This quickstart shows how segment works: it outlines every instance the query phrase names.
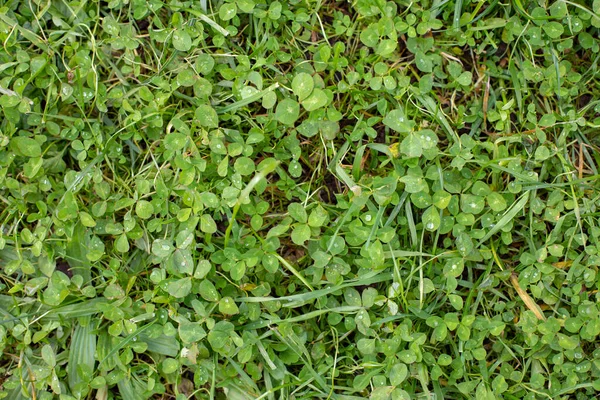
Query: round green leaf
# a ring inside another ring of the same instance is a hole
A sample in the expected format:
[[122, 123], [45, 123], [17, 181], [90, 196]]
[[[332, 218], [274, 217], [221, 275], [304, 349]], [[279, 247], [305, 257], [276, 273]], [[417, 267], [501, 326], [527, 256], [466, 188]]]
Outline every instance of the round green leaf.
[[262, 99], [262, 105], [265, 109], [269, 109], [273, 108], [276, 103], [277, 99], [277, 96], [275, 92], [271, 91], [265, 93]]
[[191, 291], [192, 287], [191, 278], [183, 278], [173, 281], [169, 282], [167, 286], [167, 292], [172, 296], [178, 298], [182, 298], [188, 295]]
[[116, 250], [122, 253], [124, 253], [128, 252], [130, 248], [128, 239], [126, 235], [122, 234], [116, 239], [114, 244]]
[[189, 344], [197, 342], [201, 340], [206, 336], [206, 332], [199, 323], [195, 322], [182, 322], [179, 326], [178, 332], [181, 339], [184, 344]]
[[298, 118], [300, 109], [298, 103], [294, 100], [288, 98], [283, 100], [277, 105], [275, 113], [275, 118], [280, 122], [286, 125], [293, 125]]
[[177, 78], [176, 79], [178, 84], [185, 87], [189, 87], [193, 85], [194, 84], [196, 80], [195, 79], [196, 77], [192, 69], [187, 68], [183, 70], [182, 70], [177, 74]]
[[415, 63], [418, 69], [423, 72], [428, 73], [432, 72], [433, 68], [433, 64], [430, 57], [424, 54], [424, 53], [420, 51], [415, 54]]
[[179, 368], [179, 364], [178, 361], [172, 358], [166, 358], [161, 364], [161, 368], [163, 373], [168, 374], [174, 373]]
[[393, 365], [389, 373], [390, 383], [395, 386], [399, 386], [408, 376], [408, 369], [406, 365], [402, 363], [398, 363]]
[[420, 157], [422, 154], [422, 147], [420, 139], [415, 134], [411, 133], [401, 142], [400, 148], [401, 152], [411, 158], [416, 157]]
[[219, 302], [219, 311], [224, 314], [229, 315], [233, 315], [239, 313], [239, 311], [238, 307], [234, 301], [231, 297], [223, 297]]
[[502, 195], [496, 192], [491, 192], [486, 198], [489, 205], [491, 209], [495, 212], [499, 212], [503, 211], [507, 208], [507, 204], [506, 201]]
[[143, 200], [139, 200], [136, 205], [136, 207], [135, 211], [137, 216], [143, 219], [147, 219], [151, 217], [154, 213], [154, 209], [153, 205], [149, 201]]
[[199, 122], [201, 126], [208, 128], [217, 128], [219, 121], [218, 116], [215, 110], [209, 105], [200, 105], [195, 111], [195, 117]]
[[306, 223], [307, 222], [308, 216], [305, 208], [299, 203], [292, 203], [288, 205], [288, 211], [289, 215], [297, 221], [302, 223]]
[[255, 165], [251, 158], [245, 157], [240, 157], [235, 161], [234, 166], [235, 171], [239, 173], [243, 176], [246, 176], [252, 174], [255, 170]]
[[564, 28], [562, 24], [558, 22], [554, 21], [542, 25], [542, 28], [546, 34], [546, 35], [552, 39], [556, 39], [560, 37], [564, 32]]
[[551, 156], [550, 150], [546, 147], [546, 146], [542, 145], [536, 149], [535, 154], [535, 160], [538, 161], [543, 161], [547, 159]]
[[433, 195], [433, 204], [440, 209], [445, 209], [449, 204], [452, 197], [451, 195], [443, 190], [437, 190]]
[[205, 75], [209, 74], [212, 70], [215, 64], [214, 58], [208, 54], [199, 54], [196, 59], [195, 67], [197, 72], [200, 74]]
[[423, 225], [427, 231], [434, 231], [438, 229], [440, 225], [441, 221], [440, 212], [435, 206], [430, 206], [423, 214], [422, 219]]
[[483, 197], [474, 195], [466, 194], [462, 194], [460, 200], [461, 210], [466, 213], [468, 213], [476, 215], [480, 213], [483, 209], [485, 205]]
[[308, 97], [312, 93], [314, 86], [314, 81], [311, 75], [303, 72], [295, 76], [292, 82], [292, 89], [295, 95], [298, 96], [298, 100], [302, 101]]
[[177, 29], [173, 32], [172, 41], [173, 46], [176, 50], [186, 52], [190, 50], [192, 45], [192, 41], [190, 36], [185, 29]]
[[390, 55], [396, 50], [397, 44], [397, 40], [385, 39], [386, 40], [381, 40], [377, 46], [376, 53], [381, 56], [385, 57]]
[[16, 136], [11, 139], [11, 147], [14, 152], [19, 155], [32, 158], [41, 156], [41, 147], [37, 141], [31, 138], [26, 137], [22, 136]]
[[224, 3], [219, 9], [219, 16], [223, 21], [227, 21], [235, 17], [237, 12], [237, 9], [235, 4], [231, 3]]
[[212, 234], [216, 232], [217, 231], [217, 227], [215, 222], [211, 215], [207, 214], [203, 214], [201, 217], [200, 222], [200, 227], [201, 231], [205, 233]]
[[383, 120], [384, 124], [395, 131], [401, 133], [408, 133], [411, 131], [413, 123], [407, 119], [403, 110], [399, 109], [395, 109], [390, 111]]
[[310, 239], [311, 233], [310, 228], [308, 225], [304, 224], [298, 224], [293, 230], [291, 236], [292, 241], [296, 244], [299, 245], [303, 245], [305, 241]]
[[310, 112], [318, 109], [325, 106], [327, 104], [328, 100], [327, 96], [323, 90], [319, 89], [314, 89], [311, 95], [302, 101], [302, 105], [305, 109], [305, 110]]

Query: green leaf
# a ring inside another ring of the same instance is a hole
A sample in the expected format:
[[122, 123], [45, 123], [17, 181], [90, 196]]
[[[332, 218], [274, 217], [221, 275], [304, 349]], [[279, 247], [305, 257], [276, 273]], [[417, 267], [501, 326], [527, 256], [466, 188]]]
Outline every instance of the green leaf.
[[472, 240], [468, 234], [464, 232], [461, 232], [456, 239], [456, 245], [458, 250], [461, 255], [466, 257], [467, 256], [473, 251], [474, 247], [473, 241]]
[[579, 341], [577, 337], [578, 336], [569, 336], [562, 334], [558, 334], [558, 343], [561, 348], [568, 350], [572, 350], [576, 349], [579, 345]]
[[468, 86], [472, 84], [472, 74], [470, 71], [466, 71], [462, 73], [461, 74], [456, 80], [459, 84], [464, 86]]
[[275, 92], [272, 91], [266, 92], [262, 98], [262, 106], [266, 109], [270, 109], [274, 107], [277, 101], [277, 96]]
[[168, 257], [165, 263], [168, 272], [176, 276], [192, 275], [194, 267], [193, 263], [193, 259], [190, 250], [185, 250], [177, 249]]
[[309, 226], [306, 224], [298, 224], [298, 225], [294, 227], [293, 232], [292, 230], [291, 238], [294, 243], [298, 245], [304, 245], [304, 242], [310, 239], [311, 235], [311, 231]]
[[376, 53], [381, 56], [386, 57], [390, 55], [396, 50], [397, 44], [397, 40], [383, 39], [385, 40], [381, 40], [377, 46]]
[[195, 322], [184, 322], [180, 323], [178, 331], [179, 336], [184, 344], [189, 344], [197, 342], [201, 340], [206, 336], [206, 332], [199, 323]]
[[219, 124], [218, 116], [215, 110], [209, 105], [200, 105], [195, 111], [195, 118], [199, 121], [200, 125], [206, 128], [217, 128]]
[[42, 358], [46, 364], [53, 368], [55, 367], [56, 363], [56, 358], [55, 353], [53, 349], [50, 345], [47, 344], [43, 346], [41, 350], [41, 354]]
[[164, 140], [165, 146], [168, 150], [176, 151], [180, 150], [184, 148], [187, 142], [187, 136], [182, 133], [178, 132], [172, 132], [165, 136]]
[[301, 103], [305, 110], [310, 112], [318, 109], [325, 106], [327, 104], [328, 100], [327, 96], [323, 90], [315, 88], [310, 96], [309, 96]]
[[552, 39], [556, 39], [560, 37], [564, 32], [564, 28], [562, 24], [558, 22], [554, 21], [542, 25], [542, 28], [546, 34], [546, 35]]
[[223, 297], [219, 302], [219, 311], [224, 314], [228, 315], [232, 315], [240, 313], [239, 312], [239, 310], [234, 300], [230, 297]]
[[473, 195], [467, 194], [462, 194], [460, 199], [461, 209], [463, 212], [477, 215], [483, 211], [485, 205], [484, 198], [480, 196]]
[[306, 223], [308, 219], [307, 213], [305, 207], [298, 203], [292, 203], [288, 205], [288, 209], [289, 215], [297, 221], [302, 223]]
[[506, 200], [504, 198], [501, 194], [496, 192], [491, 192], [486, 198], [489, 205], [491, 209], [495, 212], [500, 212], [505, 210], [507, 206]]
[[129, 241], [126, 235], [127, 234], [122, 234], [116, 239], [114, 244], [116, 250], [122, 253], [124, 253], [128, 252], [130, 248], [129, 243]]
[[398, 363], [393, 365], [389, 373], [390, 383], [394, 386], [399, 386], [408, 376], [408, 369], [406, 365], [402, 363]]
[[75, 328], [72, 334], [69, 349], [67, 369], [68, 384], [72, 391], [75, 391], [79, 384], [83, 383], [87, 383], [87, 379], [79, 373], [83, 369], [91, 374], [93, 373], [95, 364], [96, 346], [97, 337], [95, 331], [95, 325], [89, 316], [80, 318], [75, 324]]
[[328, 218], [328, 214], [326, 209], [319, 205], [312, 210], [308, 218], [308, 225], [312, 227], [319, 227], [323, 226], [326, 222]]
[[376, 387], [371, 393], [369, 400], [391, 400], [391, 395], [394, 390], [394, 386], [379, 386], [381, 387]]
[[298, 100], [302, 101], [308, 97], [312, 93], [314, 86], [314, 81], [311, 75], [306, 73], [302, 72], [295, 76], [292, 82], [292, 89], [295, 95], [298, 96]]
[[27, 137], [21, 136], [17, 136], [12, 138], [10, 142], [12, 150], [18, 155], [32, 158], [41, 156], [41, 147], [37, 141], [33, 139]]
[[428, 186], [424, 178], [416, 176], [411, 175], [407, 175], [400, 178], [400, 181], [405, 184], [405, 190], [409, 193], [417, 193], [423, 191], [428, 191]]
[[190, 50], [192, 46], [192, 42], [191, 37], [188, 32], [184, 29], [175, 29], [173, 33], [172, 39], [173, 47], [179, 51], [186, 52]]
[[435, 207], [431, 206], [423, 213], [422, 220], [424, 226], [426, 230], [431, 231], [436, 231], [439, 227], [441, 223], [440, 211]]
[[135, 211], [137, 216], [143, 219], [147, 219], [151, 217], [154, 213], [154, 209], [153, 204], [148, 201], [144, 200], [140, 200], [136, 203], [136, 207]]
[[162, 361], [161, 365], [161, 369], [164, 374], [171, 374], [175, 372], [179, 369], [179, 364], [177, 360], [171, 358], [167, 358]]
[[255, 165], [251, 158], [245, 157], [240, 157], [235, 161], [234, 166], [235, 171], [239, 173], [243, 176], [251, 175], [255, 170]]
[[219, 9], [219, 16], [223, 21], [227, 21], [230, 20], [236, 16], [237, 10], [236, 5], [231, 3], [224, 3]]
[[155, 239], [152, 245], [152, 254], [160, 258], [165, 258], [169, 256], [172, 252], [174, 248], [171, 241], [160, 239]]
[[420, 157], [422, 154], [422, 149], [421, 141], [415, 133], [410, 133], [401, 143], [400, 148], [401, 152], [411, 158], [416, 157]]
[[444, 209], [447, 208], [452, 198], [450, 194], [443, 190], [437, 190], [433, 195], [432, 199], [433, 203], [436, 207], [440, 209]]
[[218, 351], [218, 350], [223, 349], [231, 339], [231, 335], [233, 334], [234, 330], [234, 325], [227, 321], [218, 321], [208, 335], [208, 340], [212, 348]]
[[219, 294], [217, 290], [211, 281], [205, 278], [199, 285], [199, 293], [204, 300], [212, 302], [217, 302], [220, 298]]
[[217, 231], [217, 227], [215, 222], [211, 215], [207, 214], [203, 214], [200, 219], [200, 228], [202, 232], [212, 234], [216, 232]]
[[278, 103], [275, 113], [275, 118], [280, 122], [286, 125], [293, 125], [298, 118], [300, 109], [298, 104], [295, 100], [289, 99], [285, 99]]
[[207, 260], [200, 260], [194, 272], [194, 278], [197, 279], [203, 279], [210, 272], [212, 267], [209, 261]]
[[389, 111], [383, 120], [384, 124], [395, 131], [401, 133], [408, 133], [412, 130], [413, 122], [407, 119], [403, 110], [399, 109]]
[[184, 278], [175, 280], [168, 283], [167, 288], [167, 292], [172, 296], [176, 298], [182, 298], [188, 295], [191, 291], [192, 287], [191, 278]]
[[251, 13], [255, 6], [255, 4], [254, 0], [236, 0], [236, 3], [240, 10], [241, 11], [245, 13]]
[[194, 71], [190, 69], [184, 69], [177, 74], [177, 76], [176, 80], [178, 84], [184, 87], [189, 87], [194, 85], [197, 81], [196, 81], [196, 77]]
[[432, 72], [433, 68], [433, 64], [430, 57], [426, 55], [422, 52], [417, 52], [415, 55], [415, 63], [418, 69], [423, 72], [428, 73]]
[[543, 161], [549, 158], [550, 158], [551, 154], [549, 149], [545, 146], [543, 145], [539, 145], [535, 152], [535, 160], [538, 161]]

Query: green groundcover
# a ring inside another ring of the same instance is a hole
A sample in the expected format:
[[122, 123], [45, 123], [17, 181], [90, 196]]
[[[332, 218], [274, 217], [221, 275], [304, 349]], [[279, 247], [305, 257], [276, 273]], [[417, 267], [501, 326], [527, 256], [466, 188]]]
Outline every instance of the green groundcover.
[[452, 399], [589, 399], [600, 391], [599, 225], [600, 101], [600, 0], [280, 0], [0, 0], [0, 397], [8, 400], [287, 399], [357, 400]]

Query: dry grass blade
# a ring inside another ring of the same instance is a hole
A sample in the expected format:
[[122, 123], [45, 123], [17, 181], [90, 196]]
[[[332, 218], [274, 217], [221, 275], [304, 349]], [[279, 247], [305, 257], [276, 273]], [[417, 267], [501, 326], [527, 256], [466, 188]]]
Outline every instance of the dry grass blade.
[[546, 319], [539, 306], [520, 285], [518, 281], [518, 276], [513, 272], [510, 277], [510, 281], [519, 296], [525, 304], [529, 310], [531, 310], [539, 320], [546, 320]]

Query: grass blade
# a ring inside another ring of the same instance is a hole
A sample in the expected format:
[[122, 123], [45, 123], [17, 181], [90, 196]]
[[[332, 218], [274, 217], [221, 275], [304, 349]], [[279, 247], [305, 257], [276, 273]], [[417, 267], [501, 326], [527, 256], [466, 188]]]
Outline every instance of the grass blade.
[[87, 316], [79, 318], [72, 336], [69, 351], [67, 370], [68, 382], [72, 392], [76, 392], [80, 390], [79, 385], [87, 385], [78, 372], [78, 369], [85, 368], [87, 373], [93, 374], [95, 363], [96, 345], [97, 337], [94, 332], [96, 324], [92, 322], [91, 317]]
[[530, 192], [526, 191], [505, 213], [500, 219], [487, 233], [482, 239], [478, 242], [477, 247], [481, 246], [484, 243], [495, 234], [499, 231], [511, 221], [512, 221], [519, 212], [522, 212], [529, 199]]

